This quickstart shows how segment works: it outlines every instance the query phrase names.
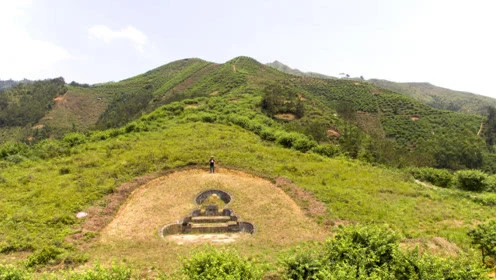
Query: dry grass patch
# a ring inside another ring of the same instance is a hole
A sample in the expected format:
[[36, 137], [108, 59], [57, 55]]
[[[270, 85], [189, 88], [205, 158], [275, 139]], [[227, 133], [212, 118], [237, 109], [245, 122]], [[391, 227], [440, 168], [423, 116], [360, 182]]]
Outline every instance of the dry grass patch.
[[295, 114], [287, 113], [283, 113], [285, 114], [276, 114], [274, 117], [278, 119], [287, 120], [295, 120], [297, 118]]
[[[202, 241], [232, 247], [247, 256], [256, 256], [269, 261], [274, 261], [280, 251], [304, 241], [322, 241], [328, 237], [329, 233], [307, 216], [294, 201], [279, 188], [267, 180], [241, 172], [219, 169], [217, 174], [210, 174], [203, 170], [192, 170], [177, 172], [153, 180], [134, 191], [112, 221], [101, 233], [99, 241], [94, 244], [90, 250], [95, 258], [111, 260], [116, 257], [121, 257], [143, 265], [152, 263], [169, 272], [175, 269], [181, 256], [187, 256], [192, 249], [201, 246]], [[228, 234], [211, 238], [199, 235], [195, 237], [183, 237], [180, 242], [159, 237], [158, 231], [163, 225], [177, 221], [190, 214], [197, 206], [193, 199], [202, 191], [214, 188], [229, 192], [233, 200], [226, 206], [233, 210], [240, 220], [253, 223], [256, 228], [256, 234]], [[195, 242], [186, 242], [188, 238]]]

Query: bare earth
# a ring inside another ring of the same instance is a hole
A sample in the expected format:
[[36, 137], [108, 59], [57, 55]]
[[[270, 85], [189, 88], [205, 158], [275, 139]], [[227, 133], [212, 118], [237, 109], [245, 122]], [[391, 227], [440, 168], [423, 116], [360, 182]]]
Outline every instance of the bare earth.
[[[126, 201], [120, 208], [115, 217], [99, 234], [99, 238], [88, 244], [85, 251], [96, 261], [106, 260], [131, 262], [139, 266], [155, 266], [166, 272], [175, 271], [179, 266], [182, 258], [187, 257], [196, 250], [202, 248], [207, 244], [235, 249], [246, 257], [255, 256], [263, 261], [276, 262], [280, 253], [306, 241], [323, 241], [330, 236], [330, 232], [310, 218], [305, 213], [281, 188], [264, 179], [241, 172], [217, 168], [218, 173], [210, 174], [206, 171], [197, 169], [177, 172], [152, 180], [134, 190]], [[193, 200], [199, 192], [213, 188], [227, 191], [233, 200], [226, 206], [234, 211], [240, 221], [247, 221], [255, 224], [255, 234], [242, 233], [182, 235], [160, 237], [159, 231], [164, 225], [175, 222], [190, 214], [197, 207]]]
[[[209, 174], [202, 170], [191, 170], [174, 173], [154, 180], [134, 191], [126, 202], [120, 209], [113, 221], [101, 232], [101, 242], [116, 240], [145, 240], [152, 239], [158, 236], [158, 231], [163, 225], [180, 220], [197, 207], [193, 201], [197, 194], [204, 190], [212, 188], [221, 189], [231, 194], [232, 200], [228, 207], [234, 210], [239, 219], [251, 222], [256, 226], [256, 235], [252, 238], [261, 239], [269, 239], [277, 243], [286, 243], [289, 237], [291, 242], [313, 239], [328, 235], [302, 212], [295, 202], [281, 190], [268, 181], [245, 173], [225, 170], [215, 174]], [[207, 240], [210, 238], [203, 237], [193, 238], [182, 238], [183, 242], [195, 239]], [[270, 232], [270, 236], [265, 235]]]

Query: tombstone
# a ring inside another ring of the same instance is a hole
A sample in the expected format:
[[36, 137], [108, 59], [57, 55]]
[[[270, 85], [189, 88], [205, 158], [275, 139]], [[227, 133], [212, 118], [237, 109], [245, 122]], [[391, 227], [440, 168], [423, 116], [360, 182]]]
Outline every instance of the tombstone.
[[205, 209], [205, 216], [217, 216], [219, 211], [218, 210], [218, 206], [213, 204], [209, 204], [211, 205], [207, 205]]

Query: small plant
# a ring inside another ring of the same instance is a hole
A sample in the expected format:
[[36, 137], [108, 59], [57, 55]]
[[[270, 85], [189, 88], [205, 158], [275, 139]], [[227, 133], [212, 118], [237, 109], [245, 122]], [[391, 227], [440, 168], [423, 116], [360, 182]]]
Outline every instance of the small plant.
[[26, 262], [25, 266], [29, 268], [48, 264], [52, 262], [55, 262], [57, 258], [61, 253], [62, 255], [62, 249], [57, 248], [50, 246], [51, 247], [46, 247], [36, 252], [29, 256]]

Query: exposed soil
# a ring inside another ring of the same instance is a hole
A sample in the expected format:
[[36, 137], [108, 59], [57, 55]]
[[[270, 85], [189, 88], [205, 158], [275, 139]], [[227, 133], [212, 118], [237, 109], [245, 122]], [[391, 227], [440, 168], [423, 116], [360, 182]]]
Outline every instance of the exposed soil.
[[[203, 190], [210, 188], [218, 188], [228, 192], [234, 197], [228, 207], [235, 211], [239, 219], [251, 222], [256, 226], [256, 236], [276, 242], [293, 242], [299, 240], [310, 240], [326, 235], [319, 226], [309, 219], [296, 203], [281, 190], [268, 181], [242, 172], [223, 170], [215, 174], [210, 174], [202, 170], [189, 170], [171, 174], [167, 176], [158, 178], [135, 190], [113, 219], [100, 234], [102, 242], [121, 239], [130, 240], [144, 240], [152, 238], [158, 234], [158, 229], [163, 225], [180, 220], [191, 212], [196, 206], [193, 202], [194, 197]], [[312, 198], [309, 192], [300, 191], [288, 181], [280, 178], [279, 183], [287, 188], [291, 188], [295, 195], [305, 197], [308, 204], [308, 212], [314, 215], [323, 215], [326, 207]], [[295, 235], [295, 228], [299, 230]]]
[[177, 243], [178, 245], [189, 244], [209, 243], [214, 244], [226, 244], [234, 242], [239, 238], [243, 236], [249, 237], [251, 235], [248, 233], [231, 233], [227, 234], [177, 234], [164, 237], [164, 239]]
[[460, 251], [456, 244], [450, 242], [446, 239], [441, 237], [436, 237], [432, 238], [422, 238], [408, 239], [404, 240], [400, 243], [400, 247], [409, 249], [413, 249], [418, 247], [420, 253], [426, 251], [442, 256], [457, 256]]
[[287, 120], [295, 120], [297, 118], [296, 115], [290, 113], [286, 113], [284, 114], [276, 114], [274, 117], [278, 119]]
[[331, 128], [330, 127], [327, 131], [329, 136], [334, 136], [339, 137], [342, 135], [339, 132]]
[[32, 129], [40, 129], [44, 127], [46, 125], [42, 124], [39, 124], [34, 126], [33, 125]]

